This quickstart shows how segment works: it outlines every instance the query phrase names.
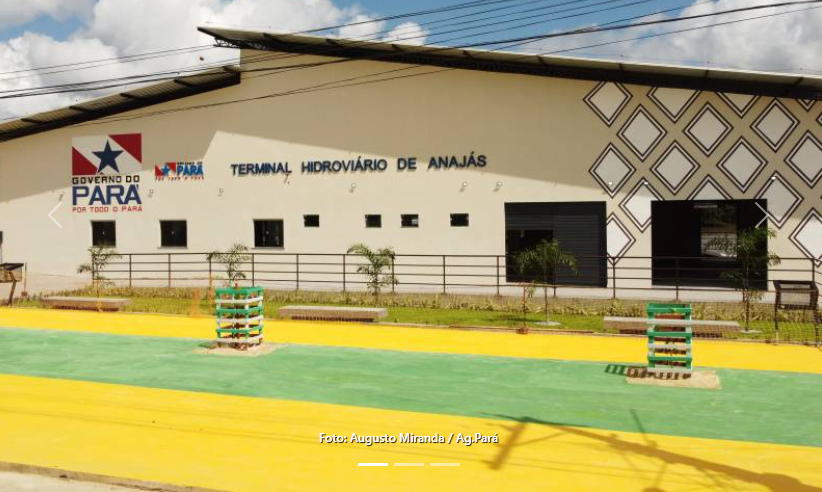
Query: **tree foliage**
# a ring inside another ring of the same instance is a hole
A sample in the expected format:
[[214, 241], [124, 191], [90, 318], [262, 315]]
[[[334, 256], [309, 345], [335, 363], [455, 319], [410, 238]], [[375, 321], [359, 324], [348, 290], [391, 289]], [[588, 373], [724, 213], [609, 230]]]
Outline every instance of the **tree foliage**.
[[375, 298], [375, 302], [379, 300], [380, 293], [383, 286], [396, 285], [399, 283], [391, 268], [395, 259], [396, 255], [392, 247], [387, 247], [374, 250], [361, 243], [352, 245], [348, 248], [347, 253], [361, 256], [365, 259], [367, 263], [357, 266], [357, 272], [366, 276], [367, 280], [368, 291], [373, 294]]
[[105, 272], [106, 268], [111, 261], [121, 259], [122, 255], [117, 252], [114, 248], [107, 246], [95, 246], [88, 248], [91, 260], [89, 263], [84, 263], [78, 266], [77, 273], [82, 274], [87, 273], [91, 274], [92, 284], [95, 290], [96, 296], [100, 297], [101, 288], [112, 283], [105, 276]]
[[247, 278], [242, 269], [243, 263], [249, 262], [250, 256], [248, 253], [248, 247], [240, 243], [235, 243], [226, 252], [214, 251], [207, 254], [207, 260], [219, 263], [224, 266], [226, 273], [226, 285], [230, 287]]
[[543, 287], [546, 322], [548, 321], [548, 296], [547, 292], [549, 285], [556, 284], [556, 272], [558, 268], [565, 267], [578, 274], [577, 260], [574, 255], [563, 250], [558, 240], [554, 238], [550, 241], [543, 239], [534, 247], [518, 253], [515, 257], [515, 263], [520, 274], [524, 276], [529, 283]]
[[766, 273], [769, 267], [781, 264], [781, 258], [775, 253], [767, 249], [768, 240], [776, 237], [776, 231], [767, 227], [756, 227], [740, 231], [736, 236], [717, 238], [711, 242], [711, 247], [723, 252], [726, 256], [735, 258], [739, 263], [739, 268], [722, 271], [720, 275], [723, 279], [730, 281], [736, 290], [741, 291], [743, 304], [745, 311], [745, 327], [749, 329], [751, 303], [762, 299], [764, 292], [755, 282], [758, 277]]

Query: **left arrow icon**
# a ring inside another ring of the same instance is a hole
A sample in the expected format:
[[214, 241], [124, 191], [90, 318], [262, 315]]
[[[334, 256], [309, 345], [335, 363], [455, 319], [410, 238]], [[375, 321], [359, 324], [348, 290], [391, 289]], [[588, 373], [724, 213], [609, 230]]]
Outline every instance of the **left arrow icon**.
[[62, 205], [62, 202], [58, 202], [58, 203], [47, 216], [60, 228], [62, 228], [62, 225], [54, 218], [52, 214]]

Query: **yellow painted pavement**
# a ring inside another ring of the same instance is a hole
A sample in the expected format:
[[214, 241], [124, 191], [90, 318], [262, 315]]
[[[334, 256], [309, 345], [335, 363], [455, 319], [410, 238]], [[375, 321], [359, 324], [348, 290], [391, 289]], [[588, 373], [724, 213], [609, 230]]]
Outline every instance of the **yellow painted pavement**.
[[[613, 362], [643, 363], [646, 359], [646, 341], [639, 337], [621, 337], [554, 335], [517, 335], [505, 333], [473, 332], [469, 331], [413, 328], [373, 325], [271, 320], [266, 324], [266, 339], [273, 342], [354, 347], [390, 350], [417, 351]], [[0, 308], [0, 326], [9, 327], [53, 329], [131, 335], [171, 337], [214, 338], [213, 318], [146, 314], [120, 314], [36, 309]], [[817, 348], [793, 345], [772, 345], [753, 343], [697, 340], [694, 351], [695, 366], [816, 373], [822, 373], [822, 351]]]
[[[632, 491], [755, 490], [808, 491], [822, 488], [822, 449], [640, 434], [550, 425], [284, 401], [4, 375], [0, 377], [0, 460], [143, 480], [238, 491], [303, 490], [365, 491], [372, 490], [587, 490]], [[420, 435], [463, 433], [498, 434], [499, 444], [459, 444], [319, 444], [319, 433], [378, 435], [410, 432]], [[386, 468], [358, 468], [357, 462], [388, 462]], [[431, 468], [431, 462], [460, 463], [460, 467]], [[424, 467], [394, 467], [393, 463], [426, 463]]]

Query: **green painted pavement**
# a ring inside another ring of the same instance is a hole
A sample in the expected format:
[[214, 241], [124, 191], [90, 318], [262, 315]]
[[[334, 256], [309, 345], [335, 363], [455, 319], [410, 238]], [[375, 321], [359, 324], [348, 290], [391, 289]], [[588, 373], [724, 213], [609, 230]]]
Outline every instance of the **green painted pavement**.
[[256, 358], [224, 357], [192, 353], [199, 343], [193, 340], [25, 330], [0, 329], [0, 373], [89, 381], [149, 387], [360, 406], [409, 411], [505, 419], [524, 419], [567, 425], [695, 437], [716, 438], [822, 447], [822, 375], [718, 369], [724, 387], [720, 391], [628, 385], [621, 376], [607, 372], [608, 364], [310, 346], [281, 346], [272, 354]]

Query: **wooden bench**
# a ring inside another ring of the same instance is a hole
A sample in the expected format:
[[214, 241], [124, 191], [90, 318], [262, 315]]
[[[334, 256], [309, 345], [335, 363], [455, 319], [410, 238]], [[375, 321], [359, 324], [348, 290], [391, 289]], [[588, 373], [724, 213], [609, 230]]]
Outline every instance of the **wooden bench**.
[[[741, 328], [738, 322], [732, 321], [692, 320], [688, 321], [680, 320], [656, 320], [661, 325], [668, 325], [673, 326], [686, 324], [692, 327], [694, 337], [720, 337], [723, 333], [730, 332], [739, 332]], [[605, 316], [603, 325], [606, 330], [613, 330], [620, 334], [646, 335], [649, 319], [642, 317], [621, 317]]]
[[313, 320], [336, 321], [363, 322], [372, 322], [387, 317], [388, 313], [387, 308], [345, 307], [323, 306], [285, 306], [280, 308], [278, 312], [281, 317], [296, 320]]
[[52, 296], [43, 298], [42, 301], [45, 306], [60, 309], [94, 310], [113, 311], [118, 311], [130, 303], [130, 299], [116, 298], [75, 297]]

